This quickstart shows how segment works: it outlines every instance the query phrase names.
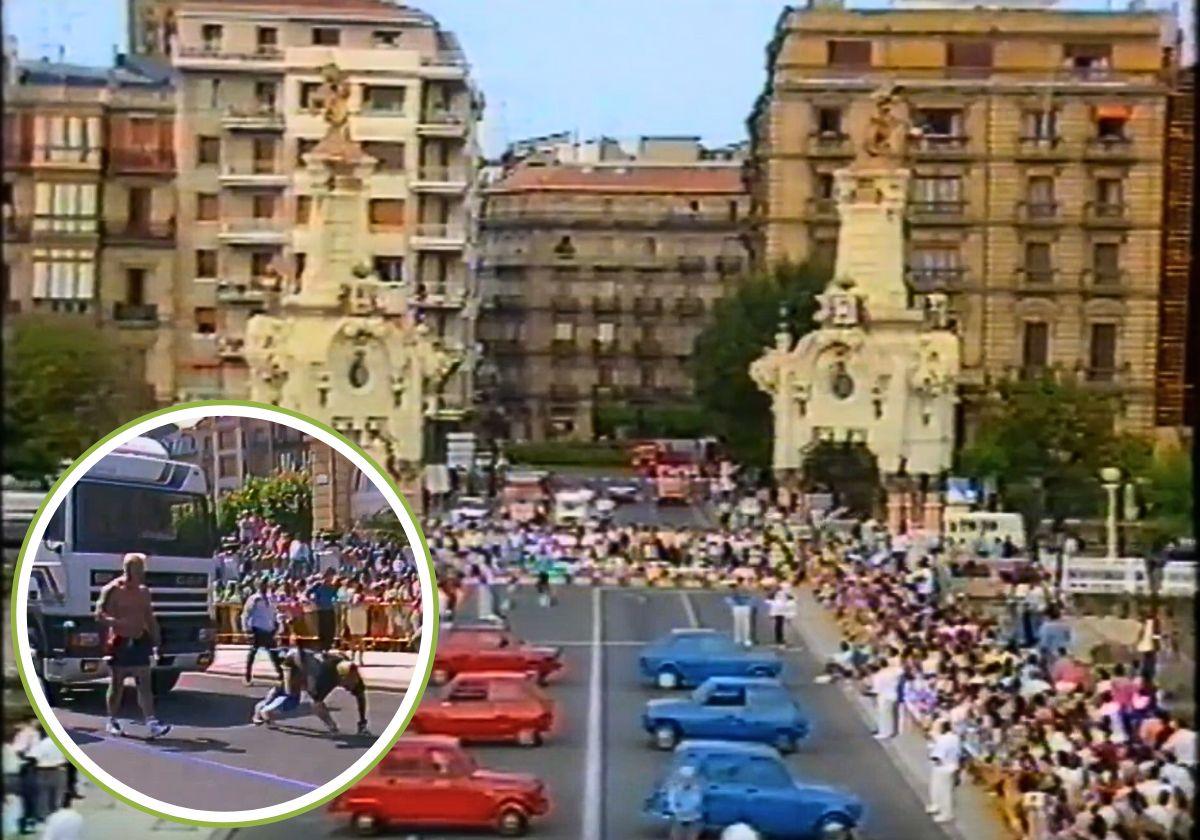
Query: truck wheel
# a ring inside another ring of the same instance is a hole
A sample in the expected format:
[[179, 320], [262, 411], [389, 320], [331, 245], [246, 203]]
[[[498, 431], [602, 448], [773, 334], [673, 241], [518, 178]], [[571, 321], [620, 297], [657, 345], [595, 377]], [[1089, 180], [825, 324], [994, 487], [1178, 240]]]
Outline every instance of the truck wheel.
[[678, 687], [680, 683], [679, 675], [672, 667], [665, 667], [658, 672], [656, 680], [657, 686], [662, 689], [668, 690], [672, 690]]
[[153, 694], [157, 697], [163, 696], [169, 693], [176, 687], [181, 675], [181, 671], [157, 671], [152, 673], [151, 679]]
[[671, 750], [676, 746], [680, 739], [680, 734], [678, 728], [673, 724], [668, 723], [656, 727], [654, 731], [654, 738], [655, 744], [659, 749], [666, 750]]
[[379, 824], [374, 814], [367, 812], [361, 812], [353, 815], [351, 821], [352, 827], [359, 836], [373, 836], [379, 832]]
[[515, 805], [507, 805], [502, 807], [497, 818], [497, 831], [501, 836], [510, 837], [518, 837], [523, 836], [527, 833], [529, 826], [529, 819], [523, 810]]

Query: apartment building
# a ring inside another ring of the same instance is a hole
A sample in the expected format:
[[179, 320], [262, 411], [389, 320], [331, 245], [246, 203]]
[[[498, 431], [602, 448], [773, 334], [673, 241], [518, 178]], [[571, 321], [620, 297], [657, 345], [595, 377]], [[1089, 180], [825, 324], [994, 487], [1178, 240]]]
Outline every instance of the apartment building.
[[481, 394], [490, 407], [496, 426], [515, 439], [592, 438], [598, 417], [610, 406], [631, 405], [644, 411], [688, 403], [692, 394], [688, 363], [694, 341], [713, 306], [746, 269], [741, 233], [749, 205], [741, 180], [741, 149], [706, 151], [695, 137], [647, 137], [631, 153], [607, 137], [579, 144], [559, 135], [515, 145], [505, 157], [505, 170], [483, 191], [480, 238], [480, 280], [485, 302], [479, 329], [490, 379]]
[[[350, 88], [350, 134], [378, 163], [369, 183], [370, 241], [353, 244], [384, 280], [407, 284], [426, 324], [452, 348], [473, 353], [476, 302], [467, 266], [476, 157], [475, 127], [483, 106], [456, 38], [423, 12], [384, 0], [345, 0], [335, 3], [310, 0], [130, 0], [131, 37], [139, 47], [166, 59], [178, 74], [179, 242], [178, 288], [181, 397], [246, 394], [245, 325], [250, 316], [268, 310], [299, 281], [313, 233], [305, 228], [312, 205], [312, 186], [303, 159], [328, 130], [322, 114], [323, 68], [333, 64], [343, 73]], [[451, 418], [470, 407], [473, 359], [446, 386], [441, 403]]]
[[176, 209], [172, 184], [175, 172], [173, 145], [174, 92], [168, 75], [152, 64], [121, 55], [110, 68], [85, 67], [46, 60], [18, 61], [13, 50], [6, 54], [3, 125], [4, 166], [2, 206], [4, 244], [3, 285], [6, 314], [53, 313], [112, 330], [128, 355], [128, 370], [148, 384], [160, 402], [174, 399], [171, 336]]
[[871, 94], [886, 84], [899, 84], [914, 127], [906, 155], [911, 178], [904, 259], [913, 293], [947, 291], [963, 348], [964, 431], [972, 427], [971, 397], [993, 379], [1054, 369], [1119, 398], [1121, 426], [1147, 432], [1154, 426], [1154, 384], [1162, 242], [1163, 156], [1169, 73], [1176, 36], [1170, 16], [1149, 11], [1079, 12], [921, 3], [921, 8], [849, 9], [834, 0], [784, 11], [768, 50], [768, 81], [749, 118], [753, 149], [747, 170], [754, 219], [753, 256], [758, 263], [792, 259], [832, 263], [838, 227], [833, 172], [848, 164], [861, 144], [873, 106]]
[[214, 500], [242, 486], [250, 476], [264, 477], [281, 470], [297, 470], [309, 467], [313, 459], [310, 445], [315, 443], [298, 430], [274, 422], [245, 417], [222, 416], [205, 418], [177, 429], [163, 440], [174, 459], [200, 466], [204, 471]]

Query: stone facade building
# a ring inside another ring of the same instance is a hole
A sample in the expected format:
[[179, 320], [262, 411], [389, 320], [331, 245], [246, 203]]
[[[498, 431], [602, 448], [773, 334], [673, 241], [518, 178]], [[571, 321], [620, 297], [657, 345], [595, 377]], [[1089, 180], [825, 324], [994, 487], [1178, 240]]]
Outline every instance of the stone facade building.
[[177, 167], [173, 147], [174, 94], [169, 75], [151, 64], [122, 56], [113, 68], [94, 68], [47, 61], [18, 61], [6, 55], [3, 126], [4, 166], [2, 205], [4, 233], [3, 287], [6, 314], [51, 313], [112, 329], [127, 352], [130, 375], [146, 382], [160, 402], [174, 398], [175, 372], [171, 360], [171, 324], [177, 314], [172, 296], [177, 227], [173, 183]]
[[[313, 186], [302, 159], [325, 134], [322, 97], [323, 69], [332, 63], [346, 74], [349, 134], [379, 163], [370, 177], [368, 258], [381, 279], [409, 287], [410, 296], [432, 333], [466, 354], [473, 352], [476, 300], [467, 261], [470, 244], [472, 193], [476, 170], [475, 127], [483, 107], [456, 39], [422, 11], [383, 0], [130, 0], [130, 38], [140, 51], [166, 59], [178, 74], [179, 239], [177, 335], [181, 398], [246, 394], [245, 328], [250, 316], [268, 309], [298, 282], [314, 235], [307, 223], [313, 204]], [[448, 420], [459, 416], [471, 405], [473, 359], [446, 384], [441, 407]]]
[[480, 239], [480, 281], [486, 303], [479, 329], [490, 375], [483, 392], [496, 431], [515, 439], [591, 438], [607, 407], [622, 405], [646, 410], [688, 403], [692, 394], [687, 362], [707, 314], [746, 268], [742, 232], [748, 204], [741, 181], [741, 150], [708, 151], [695, 138], [643, 138], [635, 154], [626, 153], [616, 141], [604, 138], [579, 145], [563, 134], [511, 147], [501, 170], [483, 193]]
[[195, 464], [204, 470], [212, 496], [216, 501], [225, 494], [242, 486], [249, 477], [265, 477], [281, 470], [299, 470], [308, 468], [313, 460], [309, 447], [316, 444], [297, 429], [270, 421], [238, 416], [217, 416], [204, 418], [186, 427], [180, 427], [164, 440], [174, 459]]
[[1120, 400], [1119, 422], [1125, 428], [1148, 432], [1153, 428], [1162, 224], [1164, 134], [1174, 31], [1168, 15], [1146, 11], [1070, 12], [1045, 9], [966, 8], [949, 2], [918, 9], [849, 10], [834, 0], [784, 11], [768, 51], [768, 81], [750, 116], [752, 152], [747, 171], [754, 219], [753, 258], [762, 264], [788, 259], [832, 262], [838, 227], [833, 173], [853, 157], [868, 132], [873, 92], [884, 83], [897, 84], [915, 125], [906, 156], [911, 176], [907, 206], [905, 269], [913, 293], [945, 292], [962, 349], [960, 432], [970, 433], [972, 397], [992, 379], [1058, 370]]

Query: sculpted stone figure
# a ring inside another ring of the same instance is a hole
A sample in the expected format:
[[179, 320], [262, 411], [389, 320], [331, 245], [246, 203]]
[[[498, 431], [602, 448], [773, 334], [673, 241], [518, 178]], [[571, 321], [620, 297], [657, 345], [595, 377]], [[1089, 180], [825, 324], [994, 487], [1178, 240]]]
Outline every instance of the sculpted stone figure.
[[320, 89], [320, 98], [324, 118], [329, 128], [329, 134], [348, 138], [350, 86], [346, 80], [345, 74], [333, 63], [322, 68], [323, 83]]
[[909, 128], [906, 110], [899, 96], [899, 87], [893, 86], [876, 92], [873, 97], [875, 104], [875, 112], [870, 119], [867, 133], [862, 149], [865, 155], [859, 162], [872, 164], [893, 163], [902, 160], [905, 154]]

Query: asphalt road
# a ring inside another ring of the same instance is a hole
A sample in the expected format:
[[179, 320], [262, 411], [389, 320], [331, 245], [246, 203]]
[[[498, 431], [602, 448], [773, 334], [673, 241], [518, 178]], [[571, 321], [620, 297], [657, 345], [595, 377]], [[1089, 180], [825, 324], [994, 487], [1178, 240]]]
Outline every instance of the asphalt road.
[[[294, 799], [345, 771], [374, 741], [354, 734], [358, 714], [353, 697], [338, 690], [329, 698], [329, 707], [343, 734], [329, 736], [315, 716], [306, 714], [283, 720], [275, 731], [248, 723], [254, 706], [270, 688], [265, 682], [246, 688], [238, 678], [186, 673], [174, 691], [158, 703], [159, 717], [175, 726], [167, 736], [154, 741], [145, 740], [143, 726], [130, 724], [127, 737], [110, 737], [104, 729], [107, 720], [103, 690], [72, 692], [55, 711], [60, 721], [85, 753], [110, 773], [151, 797], [187, 807], [214, 810], [239, 810], [263, 807]], [[372, 733], [380, 733], [398, 710], [403, 694], [376, 692], [368, 694], [368, 717]], [[132, 685], [128, 686], [123, 711], [127, 716], [139, 716]]]
[[[473, 752], [483, 767], [534, 773], [546, 781], [552, 795], [553, 812], [534, 824], [534, 837], [559, 839], [646, 838], [658, 836], [639, 817], [643, 800], [667, 764], [668, 754], [650, 748], [638, 722], [646, 700], [663, 693], [637, 684], [636, 661], [640, 645], [677, 627], [704, 626], [729, 630], [730, 616], [720, 593], [678, 591], [566, 588], [553, 608], [539, 609], [528, 591], [519, 592], [511, 618], [513, 629], [526, 640], [563, 645], [567, 666], [550, 691], [559, 704], [560, 729], [541, 748], [473, 747]], [[946, 835], [929, 820], [920, 801], [835, 687], [814, 685], [819, 664], [801, 648], [787, 652], [786, 680], [813, 722], [813, 735], [789, 761], [795, 777], [836, 786], [856, 793], [867, 805], [862, 835], [869, 840], [940, 840]], [[292, 840], [300, 830], [306, 836], [351, 836], [346, 824], [317, 811], [280, 824], [237, 831], [240, 840]], [[456, 833], [428, 833], [420, 836], [445, 838], [469, 836]], [[760, 638], [768, 638], [765, 618], [758, 630]], [[600, 629], [599, 644], [593, 642], [596, 629]], [[596, 604], [601, 620], [596, 628]], [[398, 829], [396, 836], [413, 836]]]

